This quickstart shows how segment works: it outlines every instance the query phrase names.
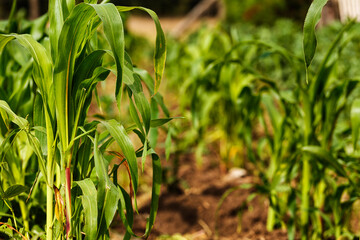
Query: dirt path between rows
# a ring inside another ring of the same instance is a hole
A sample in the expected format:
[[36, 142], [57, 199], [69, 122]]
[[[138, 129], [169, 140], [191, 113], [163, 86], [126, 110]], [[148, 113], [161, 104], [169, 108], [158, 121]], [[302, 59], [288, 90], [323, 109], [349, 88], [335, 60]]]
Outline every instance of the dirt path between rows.
[[[268, 239], [287, 239], [287, 235], [286, 231], [278, 229], [272, 232], [267, 232], [266, 227], [266, 221], [268, 204], [268, 200], [263, 196], [253, 194], [255, 191], [247, 186], [257, 181], [253, 177], [242, 174], [237, 174], [222, 173], [218, 163], [213, 159], [205, 159], [203, 168], [197, 168], [193, 156], [189, 154], [180, 157], [178, 176], [178, 183], [167, 188], [163, 187], [160, 199], [159, 208], [154, 228], [149, 239], [207, 240], [214, 239], [226, 240], [239, 239], [257, 239], [261, 240]], [[149, 202], [141, 207], [139, 213], [135, 218], [134, 228], [137, 233], [142, 234], [144, 231], [149, 211]], [[120, 224], [113, 228], [114, 235], [120, 235], [124, 231]], [[227, 191], [229, 193], [219, 208], [218, 207], [222, 198]], [[230, 193], [228, 190], [239, 186], [243, 186], [243, 188], [239, 188]], [[171, 166], [171, 162], [163, 164], [165, 169]]]

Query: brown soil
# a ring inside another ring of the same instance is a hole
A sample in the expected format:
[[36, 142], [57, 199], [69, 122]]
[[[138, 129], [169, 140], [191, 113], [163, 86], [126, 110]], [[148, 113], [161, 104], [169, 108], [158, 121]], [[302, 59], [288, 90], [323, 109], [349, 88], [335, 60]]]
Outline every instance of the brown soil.
[[[271, 232], [266, 231], [266, 221], [268, 204], [268, 200], [263, 196], [253, 194], [254, 190], [250, 188], [246, 189], [242, 188], [235, 190], [228, 195], [219, 209], [217, 220], [216, 219], [216, 210], [221, 199], [225, 192], [234, 187], [255, 182], [254, 177], [246, 176], [229, 180], [229, 175], [221, 172], [219, 164], [209, 159], [206, 159], [202, 168], [196, 167], [195, 161], [192, 155], [185, 155], [180, 158], [180, 162], [178, 174], [178, 182], [167, 188], [163, 187], [160, 199], [159, 208], [154, 228], [149, 239], [199, 239], [262, 239], [287, 239], [287, 235], [286, 231], [278, 229]], [[139, 213], [135, 218], [134, 228], [136, 233], [143, 234], [146, 222], [145, 220], [149, 212], [149, 202], [141, 207]], [[121, 227], [115, 227], [112, 232], [121, 232]], [[165, 167], [171, 166], [171, 162], [164, 163]], [[255, 198], [250, 197], [255, 195]]]

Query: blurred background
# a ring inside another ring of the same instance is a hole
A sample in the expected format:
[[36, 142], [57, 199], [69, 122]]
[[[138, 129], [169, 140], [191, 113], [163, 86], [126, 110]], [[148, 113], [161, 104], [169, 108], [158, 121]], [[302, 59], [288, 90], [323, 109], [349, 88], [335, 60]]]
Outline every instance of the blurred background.
[[[307, 10], [312, 0], [225, 0], [159, 0], [155, 1], [141, 0], [112, 0], [117, 5], [140, 5], [152, 9], [161, 16], [184, 16], [197, 6], [201, 5], [205, 6], [204, 12], [208, 15], [224, 17], [228, 22], [249, 21], [258, 24], [272, 24], [278, 18], [290, 18], [299, 22], [303, 21]], [[26, 14], [28, 18], [33, 19], [43, 14], [47, 11], [47, 0], [17, 0], [18, 9], [26, 9]], [[0, 0], [0, 19], [6, 19], [9, 15], [13, 0]], [[339, 17], [337, 4], [337, 0], [333, 0], [328, 3], [327, 9], [331, 19]]]

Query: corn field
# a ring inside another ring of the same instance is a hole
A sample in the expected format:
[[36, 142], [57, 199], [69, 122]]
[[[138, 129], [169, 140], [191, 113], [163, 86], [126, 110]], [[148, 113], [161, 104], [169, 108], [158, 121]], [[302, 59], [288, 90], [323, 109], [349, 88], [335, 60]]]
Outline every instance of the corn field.
[[[358, 239], [360, 228], [351, 227], [359, 218], [359, 195], [358, 185], [360, 173], [359, 156], [360, 119], [359, 54], [360, 24], [351, 19], [321, 28], [316, 27], [327, 0], [313, 0], [301, 28], [288, 20], [277, 21], [275, 25], [266, 27], [243, 24], [220, 25], [210, 29], [205, 27], [182, 40], [166, 37], [155, 11], [142, 7], [117, 6], [105, 0], [100, 3], [96, 0], [49, 0], [48, 13], [34, 20], [27, 20], [17, 12], [15, 0], [8, 20], [0, 23], [0, 239], [111, 239], [112, 225], [121, 225], [123, 239], [157, 239], [152, 234], [164, 187], [171, 187], [182, 182], [177, 177], [177, 170], [181, 167], [178, 159], [192, 153], [198, 169], [203, 166], [209, 153], [216, 152], [220, 162], [217, 167], [229, 171], [233, 168], [245, 168], [254, 180], [223, 192], [216, 209], [207, 209], [218, 217], [223, 202], [235, 190], [251, 188], [255, 195], [265, 196], [268, 206], [266, 210], [266, 231], [284, 230], [288, 239]], [[142, 44], [128, 32], [125, 22], [133, 11], [141, 12], [151, 18], [155, 27], [155, 44]], [[137, 200], [148, 191], [150, 198], [142, 234], [136, 228], [136, 218], [142, 211]], [[205, 223], [208, 239], [220, 238], [215, 225], [213, 232]], [[162, 168], [163, 163], [172, 166], [173, 172]], [[140, 60], [149, 64], [142, 66], [131, 59]], [[141, 51], [132, 51], [137, 43]], [[101, 93], [104, 86], [112, 90]], [[153, 57], [144, 56], [153, 50]]]

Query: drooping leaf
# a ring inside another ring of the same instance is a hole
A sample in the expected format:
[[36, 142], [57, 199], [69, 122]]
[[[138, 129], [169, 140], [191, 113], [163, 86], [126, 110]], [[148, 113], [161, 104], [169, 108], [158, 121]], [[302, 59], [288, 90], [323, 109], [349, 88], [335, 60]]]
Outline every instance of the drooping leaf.
[[[146, 239], [149, 235], [152, 228], [155, 222], [155, 219], [157, 214], [160, 194], [162, 178], [162, 173], [160, 159], [156, 153], [152, 151], [151, 153], [153, 166], [153, 178], [152, 193], [150, 213], [149, 217], [147, 221], [145, 232], [141, 237]], [[120, 190], [120, 198], [119, 205], [118, 209], [120, 217], [125, 225], [126, 230], [125, 239], [130, 239], [131, 236], [136, 236], [132, 229], [133, 219], [133, 213], [132, 208], [131, 201], [129, 196], [124, 189], [119, 186]]]
[[28, 125], [29, 124], [27, 120], [21, 117], [20, 117], [13, 112], [10, 107], [5, 101], [1, 100], [0, 101], [0, 109], [1, 109], [7, 113], [11, 121], [15, 123], [17, 125], [22, 129], [25, 129]]
[[136, 196], [138, 184], [138, 169], [136, 156], [134, 148], [131, 141], [126, 132], [123, 126], [115, 120], [110, 120], [106, 122], [102, 122], [107, 129], [111, 135], [116, 141], [121, 149], [127, 161], [129, 166], [133, 184], [134, 194], [136, 200]]
[[328, 151], [323, 148], [319, 146], [304, 146], [302, 149], [302, 151], [308, 153], [312, 155], [322, 162], [323, 165], [324, 163], [324, 166], [331, 166], [337, 173], [338, 174], [344, 177], [347, 177], [346, 171], [344, 169], [340, 164]]
[[95, 10], [97, 14], [103, 22], [104, 30], [105, 35], [114, 55], [117, 71], [117, 77], [115, 93], [116, 98], [118, 105], [119, 110], [121, 103], [121, 98], [122, 84], [124, 72], [124, 56], [125, 52], [124, 39], [124, 30], [122, 21], [119, 13], [116, 8], [114, 4], [103, 4], [99, 5], [95, 4], [91, 5]]
[[306, 67], [307, 68], [309, 67], [313, 58], [314, 57], [317, 44], [317, 41], [315, 33], [315, 28], [321, 17], [322, 10], [328, 0], [314, 0], [310, 6], [310, 7], [308, 11], [304, 22], [303, 35], [303, 42], [304, 56]]
[[155, 24], [157, 34], [156, 35], [156, 43], [154, 57], [155, 80], [155, 84], [153, 90], [155, 95], [157, 93], [162, 79], [163, 72], [165, 67], [166, 53], [166, 42], [164, 33], [161, 27], [161, 25], [156, 13], [149, 9], [141, 7], [128, 7], [118, 6], [117, 9], [122, 12], [126, 11], [130, 11], [134, 9], [138, 9], [146, 12], [150, 15], [153, 20]]
[[146, 239], [149, 235], [151, 230], [154, 225], [158, 209], [160, 194], [162, 179], [162, 171], [160, 159], [158, 155], [154, 152], [151, 153], [152, 158], [153, 176], [152, 192], [151, 205], [150, 214], [148, 220], [147, 219], [146, 230], [144, 236]]

